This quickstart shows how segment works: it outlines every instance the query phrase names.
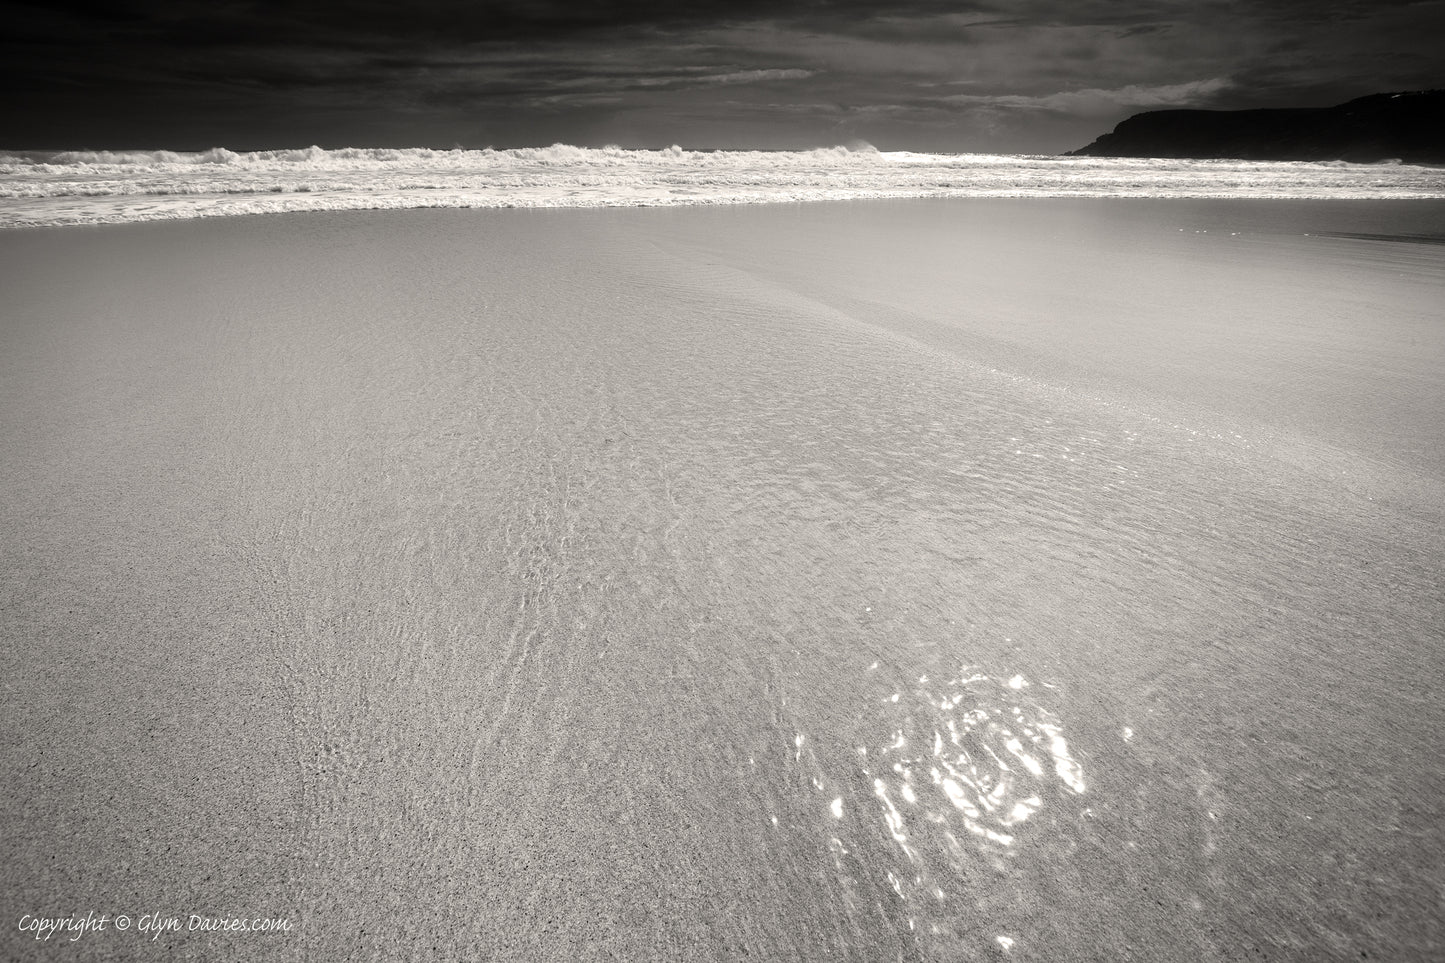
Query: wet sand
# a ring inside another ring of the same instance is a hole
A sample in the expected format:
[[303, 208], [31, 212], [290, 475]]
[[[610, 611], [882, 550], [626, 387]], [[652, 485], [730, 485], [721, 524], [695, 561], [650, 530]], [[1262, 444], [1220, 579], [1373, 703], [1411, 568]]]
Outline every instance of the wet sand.
[[[1445, 433], [1438, 423], [1445, 256], [1440, 246], [1370, 237], [1440, 234], [1445, 205], [1069, 201], [1056, 199], [683, 210], [348, 213], [0, 233], [1, 773], [0, 889], [6, 958], [133, 959], [1431, 959], [1445, 952], [1445, 779], [1441, 766]], [[18, 920], [85, 913], [288, 917], [291, 933], [92, 933], [62, 948], [33, 942]]]

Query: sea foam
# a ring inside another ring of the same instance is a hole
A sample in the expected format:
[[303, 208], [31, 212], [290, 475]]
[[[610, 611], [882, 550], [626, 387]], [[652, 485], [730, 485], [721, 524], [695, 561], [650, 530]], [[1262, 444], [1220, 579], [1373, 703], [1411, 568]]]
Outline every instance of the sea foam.
[[585, 207], [727, 204], [908, 197], [1445, 198], [1445, 170], [1396, 164], [1378, 165], [893, 152], [838, 147], [801, 151], [726, 151], [595, 149], [558, 144], [545, 148], [465, 150], [365, 148], [234, 151], [219, 147], [199, 152], [145, 151], [0, 152], [0, 227], [82, 224], [293, 211], [406, 208]]

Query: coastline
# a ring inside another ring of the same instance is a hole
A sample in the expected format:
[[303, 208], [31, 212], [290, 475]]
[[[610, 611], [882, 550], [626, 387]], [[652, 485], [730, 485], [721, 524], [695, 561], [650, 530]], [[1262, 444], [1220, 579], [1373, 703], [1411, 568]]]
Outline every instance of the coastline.
[[115, 223], [268, 213], [311, 213], [328, 210], [698, 207], [855, 200], [1055, 197], [1241, 199], [1445, 199], [1445, 175], [1441, 169], [1410, 165], [924, 153], [829, 148], [806, 151], [719, 151], [588, 149], [559, 144], [540, 149], [492, 150], [364, 149], [178, 153], [166, 151], [67, 152], [48, 159], [0, 153], [0, 228], [64, 224]]

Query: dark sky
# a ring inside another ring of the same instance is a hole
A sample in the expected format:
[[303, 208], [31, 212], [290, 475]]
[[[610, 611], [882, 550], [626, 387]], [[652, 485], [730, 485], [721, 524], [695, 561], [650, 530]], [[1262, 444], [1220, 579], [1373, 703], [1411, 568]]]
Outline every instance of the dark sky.
[[582, 145], [797, 148], [867, 141], [883, 149], [1056, 152], [1080, 146], [1133, 112], [1160, 107], [1326, 106], [1368, 93], [1445, 86], [1445, 0], [987, 0], [983, 2], [823, 0], [600, 0], [590, 3], [561, 0], [375, 0], [275, 3], [241, 0], [0, 0], [6, 29], [0, 44], [0, 148], [156, 148], [339, 146], [516, 147], [564, 142]]

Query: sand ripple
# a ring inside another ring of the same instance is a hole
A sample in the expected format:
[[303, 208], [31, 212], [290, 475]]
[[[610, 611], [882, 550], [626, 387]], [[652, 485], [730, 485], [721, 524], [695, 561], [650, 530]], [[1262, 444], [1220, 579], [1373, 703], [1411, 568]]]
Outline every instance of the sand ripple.
[[[1019, 847], [1057, 848], [1068, 845], [1068, 833], [1059, 827], [1088, 817], [1085, 768], [1070, 751], [1062, 720], [1048, 707], [1053, 687], [1033, 684], [1019, 674], [1005, 679], [966, 665], [948, 679], [919, 678], [913, 685], [878, 695], [865, 711], [864, 742], [854, 747], [851, 767], [802, 732], [795, 735], [790, 759], [812, 786], [819, 824], [826, 826], [834, 867], [859, 913], [882, 911], [927, 958], [953, 958], [957, 953], [1013, 947], [1017, 935], [995, 933], [983, 924], [991, 915], [980, 910], [999, 899], [1009, 899], [1017, 880], [1012, 858]], [[868, 670], [883, 682], [877, 663]]]

